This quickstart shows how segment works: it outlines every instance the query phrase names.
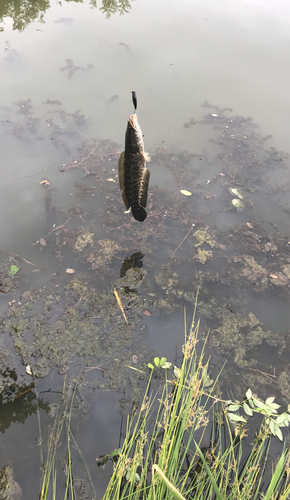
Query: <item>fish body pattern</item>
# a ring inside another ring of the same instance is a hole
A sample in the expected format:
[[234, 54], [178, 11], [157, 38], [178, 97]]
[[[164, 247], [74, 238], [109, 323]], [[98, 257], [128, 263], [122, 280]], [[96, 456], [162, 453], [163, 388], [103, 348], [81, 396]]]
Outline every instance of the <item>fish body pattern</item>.
[[132, 216], [138, 221], [143, 221], [147, 218], [146, 207], [150, 173], [146, 166], [146, 161], [150, 161], [149, 153], [145, 153], [144, 146], [143, 135], [138, 120], [137, 115], [134, 114], [129, 117], [125, 138], [125, 151], [120, 155], [118, 168], [119, 178], [119, 183], [124, 203], [127, 209], [131, 208]]

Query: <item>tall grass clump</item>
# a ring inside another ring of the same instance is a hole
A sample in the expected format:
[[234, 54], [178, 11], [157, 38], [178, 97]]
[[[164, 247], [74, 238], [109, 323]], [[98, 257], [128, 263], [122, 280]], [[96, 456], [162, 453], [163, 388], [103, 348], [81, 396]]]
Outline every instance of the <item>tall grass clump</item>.
[[[88, 466], [75, 438], [71, 428], [71, 423], [74, 398], [77, 389], [78, 381], [76, 381], [74, 387], [66, 388], [66, 378], [65, 376], [63, 388], [63, 395], [61, 408], [56, 414], [52, 428], [49, 431], [47, 445], [45, 454], [43, 448], [40, 415], [38, 408], [38, 419], [40, 439], [40, 448], [41, 472], [39, 500], [57, 500], [61, 499], [66, 500], [77, 500], [78, 496], [76, 492], [75, 481], [72, 464], [73, 461], [72, 456], [77, 454], [80, 458], [90, 483], [93, 494], [92, 500], [96, 499], [96, 492], [94, 488]], [[65, 460], [65, 468], [59, 460], [59, 455], [61, 449], [62, 455]]]
[[[265, 402], [254, 396], [250, 388], [243, 401], [223, 401], [216, 393], [216, 382], [211, 381], [208, 374], [208, 364], [204, 362], [204, 347], [198, 356], [197, 351], [199, 323], [193, 321], [183, 347], [183, 360], [179, 369], [164, 359], [155, 358], [155, 366], [150, 364], [151, 373], [143, 401], [139, 411], [128, 417], [126, 431], [122, 448], [114, 451], [113, 470], [112, 476], [102, 500], [134, 500], [205, 499], [253, 500], [260, 499], [269, 500], [290, 498], [290, 458], [289, 449], [284, 447], [279, 462], [270, 469], [269, 447], [273, 434], [282, 439], [281, 427], [289, 425], [290, 419], [289, 410], [281, 415], [277, 414], [278, 405], [274, 403], [274, 398], [268, 398]], [[244, 447], [246, 434], [245, 425], [247, 421], [241, 412], [245, 413], [247, 418], [256, 413], [264, 415], [264, 420], [252, 443], [248, 445], [246, 454]], [[151, 387], [152, 377], [157, 366], [165, 369], [166, 377], [161, 392], [153, 395]], [[208, 440], [208, 445], [205, 449], [201, 443]]]

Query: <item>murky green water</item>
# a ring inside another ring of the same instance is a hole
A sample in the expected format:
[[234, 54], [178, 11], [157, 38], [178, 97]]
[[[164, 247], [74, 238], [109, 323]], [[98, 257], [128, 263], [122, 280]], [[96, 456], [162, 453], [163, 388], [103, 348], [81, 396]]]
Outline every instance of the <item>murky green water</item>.
[[[198, 288], [202, 338], [210, 327], [208, 346], [213, 376], [227, 360], [222, 377], [223, 387], [236, 390], [239, 398], [249, 386], [263, 397], [275, 395], [284, 407], [290, 401], [289, 340], [290, 246], [290, 197], [288, 128], [289, 68], [284, 59], [290, 48], [289, 9], [284, 2], [165, 2], [138, 1], [129, 3], [66, 2], [23, 4], [2, 2], [0, 44], [1, 95], [0, 106], [1, 182], [0, 186], [1, 280], [1, 409], [0, 467], [12, 466], [15, 481], [21, 486], [24, 500], [35, 499], [39, 493], [41, 450], [36, 397], [27, 364], [35, 375], [44, 454], [57, 411], [75, 394], [72, 421], [74, 436], [86, 460], [95, 490], [91, 486], [82, 461], [76, 452], [74, 460], [78, 498], [100, 498], [110, 475], [110, 466], [97, 466], [96, 458], [118, 447], [123, 418], [137, 404], [147, 379], [146, 366], [155, 353], [172, 361], [180, 356], [184, 335], [184, 306], [189, 322]], [[127, 119], [133, 110], [130, 93], [134, 88], [138, 97], [138, 115], [146, 147], [152, 158], [147, 221], [138, 224], [125, 210], [118, 185], [117, 164], [123, 147]], [[58, 459], [60, 499], [65, 485], [66, 455], [61, 450]], [[114, 289], [122, 302], [128, 325], [119, 309]], [[20, 268], [18, 274], [8, 276], [12, 264]], [[184, 196], [179, 190], [191, 191], [192, 196]]]

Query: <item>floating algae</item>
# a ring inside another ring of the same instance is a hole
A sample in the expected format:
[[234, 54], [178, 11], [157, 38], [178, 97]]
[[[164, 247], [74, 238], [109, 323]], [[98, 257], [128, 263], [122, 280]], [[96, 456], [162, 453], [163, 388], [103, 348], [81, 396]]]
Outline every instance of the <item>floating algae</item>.
[[202, 264], [205, 264], [208, 260], [212, 260], [213, 256], [213, 252], [211, 251], [201, 250], [199, 247], [198, 249], [198, 254], [193, 257], [193, 261], [194, 260]]
[[217, 243], [213, 236], [212, 237], [209, 231], [209, 226], [204, 229], [200, 229], [194, 233], [193, 234], [194, 237], [197, 241], [197, 243], [193, 246], [198, 247], [204, 245], [205, 243], [209, 245], [212, 248], [217, 246]]

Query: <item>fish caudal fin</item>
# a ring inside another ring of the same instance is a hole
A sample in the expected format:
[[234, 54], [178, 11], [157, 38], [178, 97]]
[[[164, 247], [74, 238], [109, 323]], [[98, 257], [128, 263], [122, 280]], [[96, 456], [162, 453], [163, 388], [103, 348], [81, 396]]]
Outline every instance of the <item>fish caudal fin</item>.
[[147, 215], [146, 210], [142, 207], [141, 206], [137, 208], [131, 208], [132, 214], [135, 220], [140, 221], [144, 221], [146, 219]]

